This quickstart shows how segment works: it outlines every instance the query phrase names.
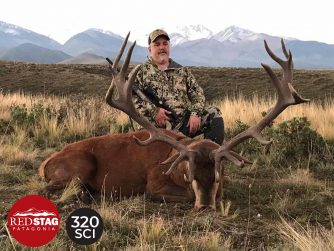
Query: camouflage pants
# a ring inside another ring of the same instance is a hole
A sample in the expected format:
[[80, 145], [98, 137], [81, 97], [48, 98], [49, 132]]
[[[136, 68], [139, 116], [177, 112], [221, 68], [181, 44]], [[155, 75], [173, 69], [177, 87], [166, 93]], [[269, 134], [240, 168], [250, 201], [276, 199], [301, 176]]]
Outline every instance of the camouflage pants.
[[208, 107], [210, 108], [206, 109], [201, 118], [201, 126], [199, 130], [194, 134], [190, 133], [189, 131], [189, 127], [187, 127], [188, 120], [184, 121], [181, 125], [177, 125], [175, 129], [181, 132], [185, 135], [192, 138], [201, 134], [204, 134], [204, 138], [209, 139], [217, 143], [217, 144], [221, 144], [223, 142], [224, 138], [224, 123], [221, 112], [220, 111], [217, 107]]

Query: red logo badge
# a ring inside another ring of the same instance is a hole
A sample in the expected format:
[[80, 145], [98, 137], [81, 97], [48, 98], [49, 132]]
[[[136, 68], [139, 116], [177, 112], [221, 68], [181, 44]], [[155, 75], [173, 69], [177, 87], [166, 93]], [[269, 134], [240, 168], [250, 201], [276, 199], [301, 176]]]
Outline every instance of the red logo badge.
[[57, 209], [51, 201], [39, 195], [29, 195], [17, 201], [12, 207], [8, 215], [8, 224], [11, 235], [21, 244], [31, 247], [38, 247], [49, 243], [56, 235], [60, 226], [60, 217]]

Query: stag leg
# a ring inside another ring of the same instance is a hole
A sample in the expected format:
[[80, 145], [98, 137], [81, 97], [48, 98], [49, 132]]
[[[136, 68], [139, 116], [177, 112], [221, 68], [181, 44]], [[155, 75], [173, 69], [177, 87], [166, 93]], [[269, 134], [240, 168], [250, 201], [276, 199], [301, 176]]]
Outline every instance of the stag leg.
[[153, 184], [148, 183], [147, 186], [146, 190], [152, 200], [155, 201], [177, 202], [190, 202], [194, 201], [194, 194], [190, 190], [172, 183], [158, 184], [157, 183]]
[[82, 186], [84, 193], [87, 187], [92, 187], [92, 182], [94, 178], [96, 170], [96, 162], [94, 156], [88, 152], [71, 150], [63, 153], [54, 157], [48, 162], [44, 168], [44, 176], [47, 182], [44, 192], [48, 195], [49, 194], [53, 194], [57, 191], [61, 191], [63, 189], [74, 179], [78, 179]]
[[59, 182], [51, 180], [52, 181], [49, 181], [42, 191], [42, 194], [49, 198], [56, 193], [57, 193], [66, 187], [66, 184], [62, 182]]

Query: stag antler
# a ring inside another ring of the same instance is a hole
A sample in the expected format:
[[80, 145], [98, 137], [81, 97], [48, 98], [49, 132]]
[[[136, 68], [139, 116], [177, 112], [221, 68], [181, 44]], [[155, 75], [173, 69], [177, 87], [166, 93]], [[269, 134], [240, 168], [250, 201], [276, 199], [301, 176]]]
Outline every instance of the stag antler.
[[268, 125], [285, 109], [289, 106], [311, 101], [309, 99], [305, 99], [300, 96], [292, 86], [293, 74], [293, 64], [291, 52], [286, 50], [285, 45], [282, 38], [281, 43], [283, 52], [287, 60], [285, 61], [276, 56], [269, 48], [266, 41], [264, 41], [265, 48], [270, 57], [282, 67], [283, 71], [283, 76], [282, 80], [279, 80], [271, 68], [271, 67], [265, 64], [261, 64], [268, 74], [277, 92], [278, 96], [277, 102], [273, 109], [268, 112], [264, 118], [255, 125], [240, 133], [228, 141], [224, 142], [218, 149], [212, 151], [212, 156], [215, 161], [216, 174], [219, 173], [221, 160], [224, 157], [237, 165], [242, 167], [246, 163], [250, 163], [250, 162], [238, 154], [232, 151], [232, 148], [249, 138], [254, 138], [260, 143], [265, 145], [271, 143], [271, 141], [265, 140], [260, 133]]
[[[147, 145], [155, 141], [162, 141], [167, 143], [179, 151], [179, 156], [174, 161], [169, 169], [165, 174], [169, 175], [178, 164], [187, 158], [189, 162], [189, 181], [193, 181], [194, 165], [194, 160], [197, 152], [188, 148], [178, 141], [166, 135], [160, 130], [155, 127], [144, 117], [139, 114], [132, 101], [132, 86], [134, 82], [140, 66], [139, 65], [134, 68], [129, 75], [128, 79], [126, 79], [126, 75], [133, 49], [135, 46], [136, 42], [133, 43], [128, 50], [126, 58], [120, 70], [119, 69], [118, 64], [121, 58], [127, 43], [130, 33], [130, 31], [124, 40], [111, 68], [113, 79], [106, 95], [106, 102], [111, 106], [122, 111], [128, 115], [140, 125], [149, 131], [149, 138], [143, 141], [142, 141], [135, 137], [138, 144], [143, 145]], [[168, 159], [161, 164], [170, 163], [172, 159]]]

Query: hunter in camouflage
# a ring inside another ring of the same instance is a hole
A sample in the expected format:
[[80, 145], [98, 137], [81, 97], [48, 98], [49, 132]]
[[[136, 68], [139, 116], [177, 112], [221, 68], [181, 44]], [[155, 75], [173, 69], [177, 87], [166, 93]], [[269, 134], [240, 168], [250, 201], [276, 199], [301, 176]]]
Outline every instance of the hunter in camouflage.
[[[179, 120], [181, 120], [186, 110], [190, 111], [195, 115], [202, 115], [205, 105], [205, 99], [202, 88], [197, 84], [194, 77], [185, 66], [183, 67], [170, 59], [170, 63], [167, 69], [163, 71], [159, 70], [157, 66], [150, 60], [141, 66], [136, 79], [136, 87], [145, 92], [147, 88], [151, 89], [161, 100], [175, 111]], [[153, 122], [155, 122], [154, 118], [159, 107], [153, 106], [148, 102], [140, 99], [136, 99], [135, 103], [139, 111]]]
[[178, 130], [187, 136], [192, 137], [204, 133], [205, 138], [208, 138], [220, 144], [223, 140], [224, 136], [224, 127], [222, 118], [219, 109], [214, 107], [205, 109], [205, 97], [202, 89], [197, 83], [195, 78], [188, 68], [182, 66], [169, 58], [169, 35], [164, 31], [159, 29], [152, 32], [149, 36], [149, 47], [150, 57], [146, 63], [140, 66], [134, 86], [134, 92], [133, 99], [136, 109], [144, 116], [158, 127], [163, 127]]

